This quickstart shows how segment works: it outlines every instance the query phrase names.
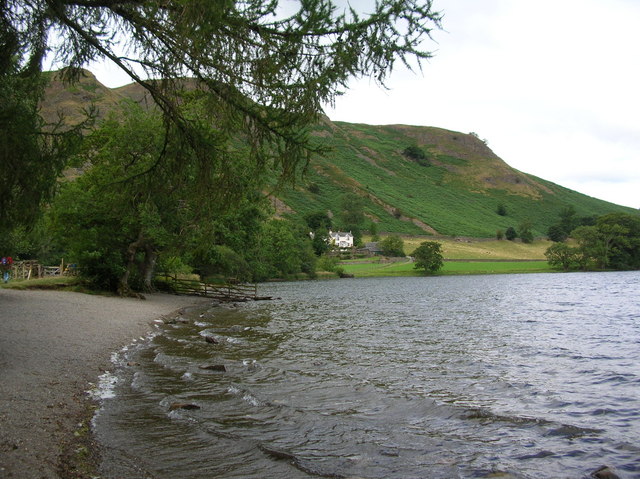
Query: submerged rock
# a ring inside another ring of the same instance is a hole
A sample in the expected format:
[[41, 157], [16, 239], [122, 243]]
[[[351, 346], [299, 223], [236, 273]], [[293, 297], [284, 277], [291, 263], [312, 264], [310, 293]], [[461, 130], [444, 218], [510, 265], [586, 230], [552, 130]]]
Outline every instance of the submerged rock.
[[189, 403], [185, 403], [175, 402], [177, 403], [172, 403], [169, 408], [171, 411], [179, 409], [190, 410], [196, 410], [201, 409], [201, 407], [195, 404]]
[[204, 364], [199, 366], [199, 369], [206, 370], [218, 371], [222, 372], [226, 372], [226, 369], [225, 365], [221, 364], [216, 364], [210, 365]]
[[590, 474], [593, 479], [620, 479], [620, 476], [614, 473], [612, 469], [607, 466], [602, 466]]

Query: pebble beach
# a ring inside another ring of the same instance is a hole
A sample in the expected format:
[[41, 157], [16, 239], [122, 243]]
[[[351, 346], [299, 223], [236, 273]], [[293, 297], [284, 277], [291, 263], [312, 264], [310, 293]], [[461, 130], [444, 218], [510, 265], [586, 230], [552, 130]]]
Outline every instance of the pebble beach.
[[70, 292], [0, 289], [0, 478], [14, 478], [29, 479], [82, 477], [76, 470], [70, 471], [65, 459], [77, 438], [79, 429], [85, 428], [92, 402], [87, 392], [93, 387], [99, 376], [110, 368], [110, 357], [113, 352], [143, 337], [153, 330], [155, 320], [175, 314], [181, 309], [206, 303], [207, 299], [161, 294], [147, 295], [145, 300], [91, 295]]

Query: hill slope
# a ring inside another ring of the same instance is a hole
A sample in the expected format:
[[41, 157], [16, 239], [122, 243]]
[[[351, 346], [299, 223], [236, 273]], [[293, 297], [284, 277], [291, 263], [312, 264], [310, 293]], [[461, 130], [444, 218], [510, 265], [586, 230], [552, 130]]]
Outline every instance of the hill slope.
[[[379, 232], [481, 237], [493, 237], [498, 229], [504, 230], [510, 226], [517, 227], [523, 222], [529, 221], [536, 236], [543, 236], [550, 225], [556, 222], [560, 211], [571, 204], [580, 216], [600, 215], [615, 211], [631, 213], [635, 210], [592, 198], [513, 169], [495, 154], [477, 136], [431, 127], [399, 125], [375, 126], [331, 121], [325, 117], [314, 131], [315, 141], [332, 148], [327, 155], [313, 158], [305, 175], [294, 187], [275, 193], [274, 203], [281, 214], [297, 216], [323, 211], [338, 217], [341, 211], [341, 198], [346, 193], [354, 193], [362, 197], [366, 216], [375, 223]], [[63, 85], [54, 80], [48, 88], [42, 110], [44, 117], [51, 120], [60, 109], [72, 120], [92, 102], [97, 106], [101, 118], [125, 98], [148, 104], [149, 100], [141, 86], [134, 84], [114, 89], [105, 88], [89, 72], [78, 85]], [[409, 146], [424, 154], [424, 158], [415, 158], [404, 153]], [[496, 210], [500, 204], [506, 208], [506, 215], [500, 216]]]

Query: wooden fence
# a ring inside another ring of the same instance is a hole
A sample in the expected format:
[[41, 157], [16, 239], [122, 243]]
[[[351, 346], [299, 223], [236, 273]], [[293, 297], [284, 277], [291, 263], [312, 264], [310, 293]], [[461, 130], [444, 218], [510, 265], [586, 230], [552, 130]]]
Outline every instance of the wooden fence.
[[60, 265], [50, 266], [44, 266], [35, 261], [26, 260], [28, 261], [18, 261], [13, 263], [10, 274], [12, 279], [25, 280], [48, 277], [58, 276], [75, 275], [75, 267], [72, 265], [65, 265], [63, 260]]
[[257, 284], [235, 283], [208, 283], [197, 280], [181, 279], [173, 275], [163, 274], [160, 278], [174, 294], [203, 296], [222, 301], [243, 301], [263, 299], [270, 299], [257, 297]]

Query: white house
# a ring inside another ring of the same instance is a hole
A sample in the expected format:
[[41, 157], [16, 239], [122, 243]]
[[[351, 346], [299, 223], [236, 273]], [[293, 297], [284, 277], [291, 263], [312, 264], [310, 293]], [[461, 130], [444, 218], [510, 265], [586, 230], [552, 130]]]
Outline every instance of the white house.
[[354, 245], [354, 238], [351, 232], [335, 232], [329, 231], [329, 242], [339, 248], [352, 248]]

